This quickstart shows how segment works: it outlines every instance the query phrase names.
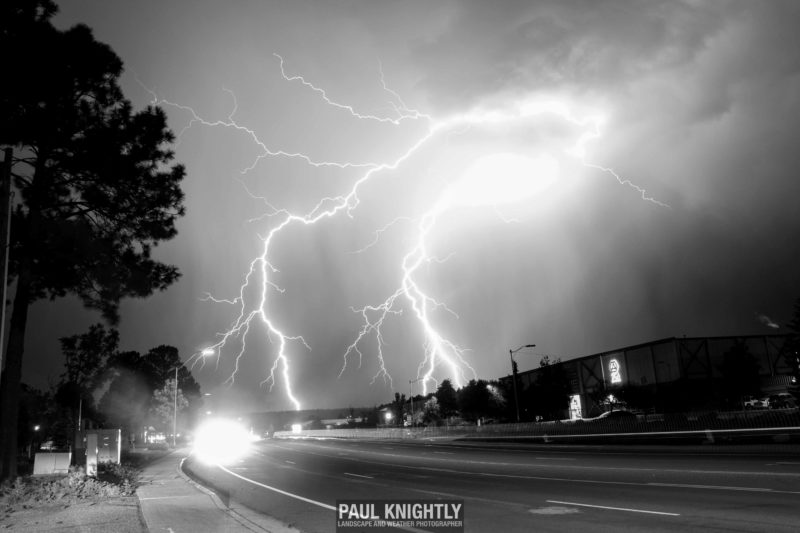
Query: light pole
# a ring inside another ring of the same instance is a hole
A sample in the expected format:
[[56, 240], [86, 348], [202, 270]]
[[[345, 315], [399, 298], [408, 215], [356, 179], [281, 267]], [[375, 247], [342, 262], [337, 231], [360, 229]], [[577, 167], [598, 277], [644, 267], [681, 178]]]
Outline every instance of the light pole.
[[177, 400], [178, 378], [178, 373], [179, 366], [174, 367], [175, 373], [174, 392], [173, 397], [174, 401], [173, 422], [173, 448], [177, 447], [176, 446], [176, 433], [177, 411]]
[[413, 384], [420, 381], [424, 381], [424, 378], [418, 378], [413, 380], [409, 380], [410, 388], [411, 415], [411, 427], [414, 427], [415, 414], [413, 396]]
[[519, 423], [520, 419], [518, 398], [517, 387], [517, 367], [516, 363], [513, 358], [513, 354], [525, 348], [531, 348], [535, 347], [535, 344], [528, 344], [519, 347], [513, 350], [510, 349], [509, 352], [511, 362], [512, 372], [512, 377], [514, 397], [516, 414], [516, 422]]
[[34, 453], [38, 448], [40, 440], [39, 437], [39, 431], [42, 427], [38, 424], [33, 426], [34, 436], [29, 444], [28, 449], [28, 458], [30, 458], [32, 449], [33, 449]]
[[[176, 437], [177, 415], [177, 401], [178, 379], [178, 369], [184, 365], [182, 364], [174, 367], [175, 375], [175, 380], [173, 392], [173, 448], [176, 448]], [[210, 356], [215, 354], [214, 350], [210, 348], [206, 348], [201, 351], [201, 356], [204, 357]], [[205, 396], [210, 396], [210, 394], [206, 392]]]

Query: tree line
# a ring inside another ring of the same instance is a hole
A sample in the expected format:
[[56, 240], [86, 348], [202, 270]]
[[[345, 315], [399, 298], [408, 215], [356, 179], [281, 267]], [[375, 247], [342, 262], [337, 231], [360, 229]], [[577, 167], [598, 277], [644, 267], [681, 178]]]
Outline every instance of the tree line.
[[524, 387], [518, 382], [518, 407], [515, 403], [512, 380], [493, 380], [473, 379], [457, 390], [449, 379], [441, 381], [435, 392], [410, 398], [396, 392], [393, 400], [378, 407], [392, 414], [389, 420], [378, 421], [390, 425], [411, 424], [415, 426], [441, 425], [461, 422], [480, 423], [516, 422], [516, 411], [519, 406], [520, 421], [553, 420], [566, 418], [569, 405], [570, 382], [558, 360], [552, 361], [545, 356], [540, 363], [540, 371], [535, 382]]
[[[202, 404], [202, 393], [190, 370], [183, 366], [177, 348], [166, 345], [157, 346], [142, 354], [135, 351], [119, 351], [119, 335], [115, 329], [96, 323], [87, 332], [59, 339], [65, 368], [58, 381], [43, 392], [28, 386], [24, 386], [19, 423], [20, 441], [23, 446], [50, 441], [59, 449], [73, 445], [77, 428], [122, 428], [123, 435], [141, 442], [145, 430], [150, 428], [170, 435], [175, 417], [179, 420], [178, 433], [192, 425]], [[176, 367], [178, 380], [175, 390], [175, 373]]]

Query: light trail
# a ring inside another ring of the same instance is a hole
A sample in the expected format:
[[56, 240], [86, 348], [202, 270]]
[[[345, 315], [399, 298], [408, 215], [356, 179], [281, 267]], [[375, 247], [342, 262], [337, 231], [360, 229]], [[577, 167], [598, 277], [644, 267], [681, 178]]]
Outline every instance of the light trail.
[[[365, 183], [397, 170], [437, 137], [478, 129], [525, 125], [542, 116], [554, 117], [581, 131], [578, 138], [563, 151], [586, 166], [610, 175], [620, 184], [634, 189], [643, 200], [662, 207], [668, 206], [648, 195], [644, 189], [623, 178], [612, 169], [586, 160], [587, 145], [601, 137], [602, 115], [596, 113], [578, 114], [568, 101], [532, 97], [507, 105], [473, 109], [438, 120], [432, 116], [407, 107], [398, 94], [387, 86], [381, 69], [380, 76], [382, 87], [390, 96], [394, 117], [361, 113], [353, 106], [335, 101], [326, 91], [301, 76], [288, 74], [282, 57], [276, 54], [282, 78], [288, 83], [296, 83], [318, 95], [325, 104], [359, 121], [370, 121], [392, 127], [408, 122], [422, 123], [426, 128], [398, 157], [386, 162], [318, 161], [305, 154], [271, 148], [261, 141], [256, 131], [235, 120], [238, 104], [233, 92], [225, 89], [233, 101], [233, 109], [225, 120], [206, 120], [190, 107], [160, 98], [149, 88], [154, 104], [171, 107], [189, 114], [190, 119], [177, 138], [194, 125], [230, 129], [246, 135], [262, 152], [241, 170], [243, 175], [251, 171], [265, 158], [286, 158], [299, 160], [313, 168], [329, 167], [362, 172], [349, 189], [340, 195], [322, 197], [307, 213], [295, 213], [273, 205], [265, 198], [254, 195], [243, 182], [247, 195], [263, 202], [267, 208], [263, 216], [253, 220], [278, 219], [263, 238], [261, 251], [251, 262], [235, 299], [216, 298], [208, 294], [205, 299], [238, 307], [238, 315], [227, 330], [219, 334], [216, 343], [205, 346], [189, 359], [195, 364], [212, 352], [219, 359], [224, 351], [235, 353], [234, 369], [227, 381], [233, 383], [247, 348], [247, 339], [254, 321], [259, 321], [265, 327], [268, 339], [278, 347], [268, 375], [262, 383], [273, 387], [279, 374], [290, 402], [298, 410], [302, 407], [293, 390], [290, 372], [289, 344], [311, 348], [301, 335], [286, 333], [277, 326], [267, 308], [271, 290], [281, 293], [283, 289], [273, 279], [279, 271], [270, 261], [272, 246], [287, 227], [297, 225], [310, 226], [341, 214], [349, 216], [360, 205], [359, 190]], [[420, 267], [438, 260], [427, 251], [427, 240], [440, 216], [456, 208], [496, 207], [539, 193], [556, 174], [555, 158], [545, 153], [533, 158], [528, 154], [494, 153], [476, 162], [465, 174], [451, 183], [416, 222], [416, 240], [401, 262], [402, 276], [399, 287], [380, 304], [352, 310], [361, 315], [363, 323], [355, 339], [345, 352], [340, 377], [346, 369], [350, 358], [356, 356], [361, 364], [364, 343], [374, 336], [379, 369], [372, 381], [381, 378], [391, 386], [393, 381], [386, 367], [385, 343], [381, 330], [388, 317], [401, 315], [405, 305], [410, 307], [425, 336], [424, 358], [419, 363], [417, 375], [423, 382], [423, 394], [427, 393], [427, 382], [439, 383], [435, 372], [443, 366], [458, 387], [476, 373], [463, 356], [466, 350], [440, 334], [429, 314], [435, 309], [446, 306], [429, 295], [416, 281], [415, 276]], [[374, 240], [358, 252], [369, 250], [394, 223], [414, 220], [404, 215], [374, 232]], [[255, 286], [257, 298], [247, 298]], [[239, 348], [230, 346], [238, 338]]]

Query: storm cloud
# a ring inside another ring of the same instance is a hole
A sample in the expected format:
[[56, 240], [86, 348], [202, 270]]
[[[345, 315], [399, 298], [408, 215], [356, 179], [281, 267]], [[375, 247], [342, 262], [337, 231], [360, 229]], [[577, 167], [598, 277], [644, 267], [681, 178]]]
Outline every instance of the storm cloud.
[[[140, 106], [156, 96], [191, 108], [209, 121], [237, 120], [273, 151], [300, 152], [317, 161], [372, 163], [398, 159], [425, 131], [424, 121], [407, 121], [398, 126], [357, 119], [345, 109], [329, 106], [317, 91], [282, 78], [278, 53], [287, 72], [325, 89], [327, 97], [363, 113], [390, 117], [401, 104], [440, 120], [475, 109], [504, 108], [527, 98], [560, 99], [603, 116], [600, 137], [587, 144], [586, 160], [636, 184], [668, 208], [647, 201], [609, 173], [564, 157], [557, 187], [522, 202], [494, 209], [452, 209], [440, 218], [427, 243], [436, 260], [418, 272], [418, 282], [446, 307], [431, 314], [439, 330], [462, 348], [480, 378], [492, 379], [508, 373], [507, 349], [536, 342], [536, 354], [518, 354], [521, 369], [536, 366], [542, 353], [565, 359], [669, 336], [765, 333], [772, 331], [752, 310], [785, 324], [800, 287], [797, 272], [800, 182], [797, 178], [800, 104], [800, 6], [795, 2], [476, 2], [244, 2], [228, 5], [184, 3], [62, 2], [59, 24], [87, 23], [120, 54], [126, 64], [125, 91]], [[353, 212], [312, 226], [292, 225], [275, 242], [271, 258], [282, 293], [270, 293], [269, 311], [286, 334], [304, 336], [312, 351], [292, 342], [290, 353], [293, 388], [306, 406], [370, 405], [390, 399], [392, 387], [379, 377], [375, 336], [361, 346], [362, 359], [350, 357], [342, 376], [343, 355], [361, 328], [361, 316], [350, 309], [379, 304], [401, 285], [401, 260], [416, 240], [418, 220], [476, 157], [497, 152], [563, 151], [581, 129], [550, 116], [512, 128], [465, 128], [434, 139], [399, 168], [385, 172], [359, 189], [360, 204]], [[122, 347], [144, 351], [158, 344], [177, 345], [185, 359], [216, 339], [236, 319], [236, 306], [210, 303], [203, 297], [235, 298], [264, 236], [280, 217], [263, 217], [269, 206], [306, 213], [322, 198], [343, 193], [364, 173], [360, 168], [313, 167], [296, 158], [268, 157], [243, 129], [201, 126], [185, 109], [167, 105], [171, 127], [180, 134], [176, 157], [187, 164], [187, 213], [177, 238], [159, 249], [159, 258], [176, 263], [185, 274], [179, 284], [149, 300], [129, 302], [123, 307]], [[271, 392], [264, 382], [277, 349], [263, 330], [250, 336], [234, 385], [223, 384], [233, 371], [239, 345], [232, 344], [218, 360], [194, 371], [202, 387], [254, 409], [289, 408], [280, 379]], [[40, 383], [59, 373], [56, 338], [78, 332], [98, 318], [78, 313], [78, 305], [69, 301], [35, 306], [25, 378]], [[406, 392], [423, 356], [425, 339], [408, 305], [386, 322], [384, 355], [396, 389]]]

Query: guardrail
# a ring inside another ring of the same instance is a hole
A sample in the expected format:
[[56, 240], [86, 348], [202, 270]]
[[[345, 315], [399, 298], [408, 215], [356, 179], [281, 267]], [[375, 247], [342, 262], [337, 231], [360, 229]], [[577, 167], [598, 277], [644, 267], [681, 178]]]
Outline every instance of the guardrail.
[[524, 441], [550, 443], [595, 443], [600, 442], [663, 443], [778, 442], [800, 442], [800, 409], [792, 409], [645, 415], [640, 415], [630, 420], [613, 420], [557, 421], [483, 425], [435, 426], [412, 428], [339, 428], [319, 430], [304, 430], [298, 433], [286, 431], [275, 432], [275, 437], [282, 438], [302, 437], [354, 439], [429, 440], [493, 440]]

